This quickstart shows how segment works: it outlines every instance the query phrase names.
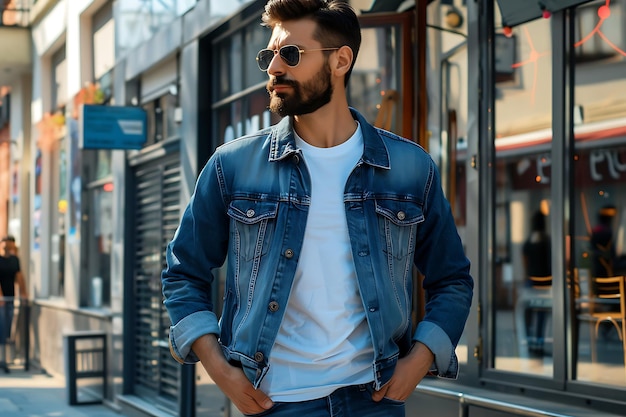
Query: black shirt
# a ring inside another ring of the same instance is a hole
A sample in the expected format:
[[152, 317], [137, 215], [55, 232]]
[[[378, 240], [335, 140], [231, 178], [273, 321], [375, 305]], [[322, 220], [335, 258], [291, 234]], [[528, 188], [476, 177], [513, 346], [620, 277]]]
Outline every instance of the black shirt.
[[15, 297], [15, 278], [16, 274], [20, 271], [20, 266], [19, 259], [13, 255], [7, 256], [0, 256], [0, 286], [2, 290], [2, 294], [6, 297]]
[[523, 247], [523, 253], [527, 259], [527, 275], [532, 276], [543, 277], [551, 275], [551, 243], [549, 237], [543, 234], [539, 234], [526, 241]]

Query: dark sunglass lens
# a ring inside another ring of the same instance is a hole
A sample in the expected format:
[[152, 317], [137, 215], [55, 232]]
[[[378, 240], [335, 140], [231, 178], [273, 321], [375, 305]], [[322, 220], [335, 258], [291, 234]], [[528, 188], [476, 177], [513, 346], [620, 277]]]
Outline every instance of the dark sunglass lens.
[[264, 71], [268, 69], [271, 62], [274, 56], [274, 52], [273, 51], [268, 49], [260, 50], [257, 56], [257, 62], [260, 69]]
[[300, 58], [300, 52], [298, 47], [293, 45], [288, 45], [281, 48], [279, 52], [281, 56], [287, 65], [292, 66], [292, 67], [298, 65]]

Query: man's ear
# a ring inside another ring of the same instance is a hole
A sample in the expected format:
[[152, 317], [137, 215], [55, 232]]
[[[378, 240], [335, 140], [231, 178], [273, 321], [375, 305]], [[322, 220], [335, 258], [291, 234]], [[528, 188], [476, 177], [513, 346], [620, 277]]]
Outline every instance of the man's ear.
[[337, 76], [344, 76], [351, 68], [354, 57], [353, 50], [349, 47], [345, 45], [338, 49], [335, 55], [336, 57], [332, 67], [333, 73]]

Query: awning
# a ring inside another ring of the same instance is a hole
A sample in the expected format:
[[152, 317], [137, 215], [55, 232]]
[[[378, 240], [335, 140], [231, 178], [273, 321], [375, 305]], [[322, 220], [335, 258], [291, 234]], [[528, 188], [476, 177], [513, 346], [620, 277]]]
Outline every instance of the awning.
[[497, 0], [502, 16], [502, 25], [511, 27], [542, 17], [544, 9], [552, 13], [592, 1], [593, 0]]
[[[592, 1], [593, 0], [497, 0], [502, 16], [502, 25], [511, 27], [542, 17], [544, 9], [552, 13]], [[397, 11], [406, 0], [373, 0], [370, 9], [361, 11], [364, 13], [375, 13], [392, 12]]]

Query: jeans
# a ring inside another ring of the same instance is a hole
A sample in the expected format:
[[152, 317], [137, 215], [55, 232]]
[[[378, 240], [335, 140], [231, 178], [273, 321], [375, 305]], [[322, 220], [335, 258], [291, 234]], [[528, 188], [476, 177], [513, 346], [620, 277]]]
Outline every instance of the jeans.
[[14, 313], [14, 300], [4, 300], [4, 305], [0, 306], [0, 345], [6, 344], [11, 336], [11, 330]]
[[307, 401], [290, 403], [286, 402], [276, 402], [272, 408], [261, 413], [248, 416], [253, 417], [268, 416], [275, 417], [291, 417], [295, 416], [318, 417], [405, 417], [405, 403], [385, 398], [378, 402], [372, 400], [373, 384], [364, 384], [340, 388], [328, 396], [318, 399]]

